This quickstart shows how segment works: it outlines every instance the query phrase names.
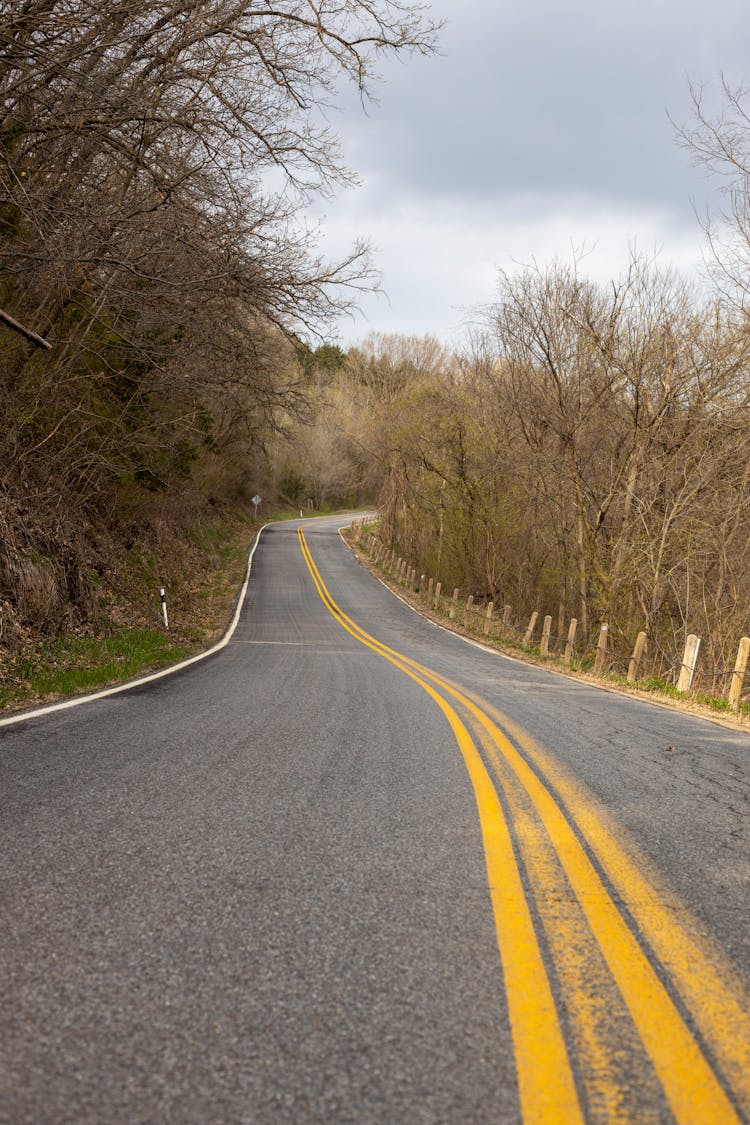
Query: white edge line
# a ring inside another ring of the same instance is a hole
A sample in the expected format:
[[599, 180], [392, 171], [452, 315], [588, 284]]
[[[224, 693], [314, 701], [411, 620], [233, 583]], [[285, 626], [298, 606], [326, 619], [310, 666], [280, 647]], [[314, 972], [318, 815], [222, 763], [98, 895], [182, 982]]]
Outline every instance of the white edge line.
[[136, 688], [176, 673], [211, 656], [226, 646], [236, 630], [244, 603], [250, 579], [253, 559], [262, 533], [270, 524], [266, 524], [259, 529], [254, 543], [249, 553], [244, 582], [237, 600], [235, 611], [229, 626], [221, 639], [210, 648], [169, 667], [125, 683], [90, 694], [73, 697], [58, 703], [45, 706], [0, 720], [0, 727], [8, 726], [59, 711], [89, 703]]

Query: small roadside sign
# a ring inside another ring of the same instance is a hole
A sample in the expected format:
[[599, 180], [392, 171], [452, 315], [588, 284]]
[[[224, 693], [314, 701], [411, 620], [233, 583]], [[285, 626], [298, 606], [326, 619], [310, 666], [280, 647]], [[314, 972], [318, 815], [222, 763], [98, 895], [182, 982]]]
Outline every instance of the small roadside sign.
[[251, 499], [255, 509], [255, 518], [257, 519], [258, 506], [262, 502], [262, 498], [257, 494]]

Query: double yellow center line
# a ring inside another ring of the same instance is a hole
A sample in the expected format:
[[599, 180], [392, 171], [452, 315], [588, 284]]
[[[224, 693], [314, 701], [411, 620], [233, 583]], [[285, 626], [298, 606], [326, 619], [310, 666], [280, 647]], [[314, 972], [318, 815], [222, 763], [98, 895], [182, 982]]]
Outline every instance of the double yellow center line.
[[750, 1109], [750, 1017], [730, 967], [684, 922], [678, 923], [659, 890], [623, 850], [586, 798], [521, 731], [478, 697], [375, 639], [341, 610], [327, 590], [300, 528], [299, 545], [319, 595], [329, 612], [348, 633], [419, 684], [446, 716], [466, 765], [477, 803], [514, 1047], [522, 1118], [529, 1125], [591, 1121], [643, 1121], [645, 1106], [669, 1108], [677, 1122], [699, 1125], [739, 1122]]

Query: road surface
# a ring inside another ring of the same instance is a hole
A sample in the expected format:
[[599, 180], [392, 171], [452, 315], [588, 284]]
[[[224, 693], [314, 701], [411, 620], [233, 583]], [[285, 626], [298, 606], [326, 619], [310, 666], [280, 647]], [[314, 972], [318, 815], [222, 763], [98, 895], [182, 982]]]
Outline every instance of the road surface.
[[337, 535], [340, 518], [272, 525], [261, 537], [238, 627], [225, 649], [179, 673], [69, 710], [38, 716], [0, 729], [2, 951], [0, 981], [0, 1121], [9, 1123], [272, 1122], [694, 1122], [699, 1125], [750, 1120], [747, 891], [750, 737], [712, 723], [619, 696], [482, 650], [419, 618], [364, 569]]

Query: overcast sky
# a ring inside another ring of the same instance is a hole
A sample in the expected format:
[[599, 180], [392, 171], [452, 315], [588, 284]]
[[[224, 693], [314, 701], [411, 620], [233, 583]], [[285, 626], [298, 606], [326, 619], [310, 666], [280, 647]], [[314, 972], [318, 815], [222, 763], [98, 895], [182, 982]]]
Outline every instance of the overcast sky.
[[700, 268], [702, 239], [692, 203], [705, 204], [711, 187], [676, 143], [667, 112], [678, 121], [689, 118], [688, 78], [716, 87], [722, 70], [731, 81], [750, 80], [750, 2], [744, 0], [533, 0], [434, 0], [433, 16], [446, 20], [438, 56], [384, 64], [378, 102], [365, 115], [354, 95], [330, 121], [340, 133], [346, 160], [359, 174], [361, 185], [326, 202], [322, 250], [330, 255], [344, 252], [358, 235], [372, 239], [387, 298], [365, 298], [362, 317], [340, 329], [344, 345], [373, 331], [436, 334], [449, 343], [458, 335], [468, 308], [493, 300], [497, 270], [521, 262], [571, 256], [571, 246], [590, 248], [583, 271], [603, 281], [621, 271], [630, 241], [689, 272]]

